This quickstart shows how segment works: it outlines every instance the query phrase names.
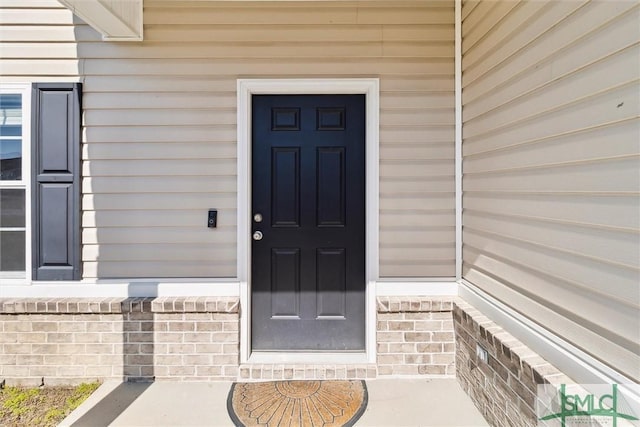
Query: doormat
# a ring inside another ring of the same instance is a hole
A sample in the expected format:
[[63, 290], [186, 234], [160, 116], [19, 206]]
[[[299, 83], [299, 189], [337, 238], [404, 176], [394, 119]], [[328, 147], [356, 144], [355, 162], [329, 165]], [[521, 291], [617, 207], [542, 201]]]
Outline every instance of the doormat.
[[365, 411], [368, 400], [368, 395], [365, 382], [360, 380], [348, 381], [329, 380], [323, 381], [300, 380], [302, 381], [279, 381], [248, 383], [234, 383], [231, 388], [227, 402], [227, 408], [232, 419], [237, 426], [252, 427], [274, 427], [278, 426], [299, 427], [329, 427], [352, 426]]

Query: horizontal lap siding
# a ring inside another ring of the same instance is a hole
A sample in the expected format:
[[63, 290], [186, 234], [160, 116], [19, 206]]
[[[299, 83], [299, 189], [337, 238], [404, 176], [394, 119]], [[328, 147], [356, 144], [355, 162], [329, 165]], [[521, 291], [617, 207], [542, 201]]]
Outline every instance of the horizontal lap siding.
[[36, 82], [79, 82], [80, 64], [77, 55], [76, 33], [83, 27], [87, 27], [68, 10], [55, 0], [1, 0], [0, 5], [0, 82], [17, 82], [21, 83]]
[[640, 81], [640, 7], [636, 2], [610, 1], [580, 2], [517, 2], [467, 1], [463, 7], [463, 109], [464, 136], [463, 223], [463, 277], [636, 381], [640, 378], [640, 286], [640, 205], [639, 201]]
[[[381, 77], [380, 152], [380, 272], [383, 277], [454, 276], [454, 77], [454, 2], [419, 1], [299, 3], [196, 2], [145, 0], [145, 40], [140, 43], [103, 42], [90, 27], [77, 26], [78, 50], [84, 74], [83, 254], [85, 277], [234, 277], [236, 273], [236, 78], [324, 77]], [[206, 209], [219, 208], [218, 229], [206, 229]]]

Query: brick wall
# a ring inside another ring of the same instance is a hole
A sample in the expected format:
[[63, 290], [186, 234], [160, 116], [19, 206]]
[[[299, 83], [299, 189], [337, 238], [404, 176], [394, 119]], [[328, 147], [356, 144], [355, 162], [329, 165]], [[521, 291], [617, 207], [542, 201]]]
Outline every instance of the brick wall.
[[378, 297], [377, 302], [377, 364], [354, 364], [350, 365], [336, 364], [248, 364], [240, 366], [239, 380], [330, 379], [372, 379], [377, 377], [394, 376], [455, 376], [455, 348], [452, 312], [453, 297], [403, 296], [401, 297]]
[[432, 375], [438, 376], [455, 375], [455, 351], [454, 332], [452, 315], [453, 299], [449, 297], [379, 297], [377, 301], [377, 360], [379, 376]]
[[46, 384], [72, 384], [94, 379], [121, 379], [133, 381], [146, 381], [156, 379], [224, 380], [237, 378], [239, 357], [238, 298], [185, 298], [119, 299], [112, 298], [98, 301], [77, 299], [39, 300], [0, 300], [0, 377], [12, 384], [40, 384], [43, 377]]
[[[533, 427], [538, 424], [535, 412], [537, 384], [572, 384], [573, 381], [538, 355], [466, 302], [458, 300], [454, 303], [453, 314], [457, 347], [456, 352], [457, 379], [465, 391], [471, 398], [484, 417], [493, 427]], [[477, 343], [488, 351], [489, 359], [486, 364], [476, 356], [476, 347]]]
[[155, 363], [155, 375], [157, 379], [204, 380], [236, 379], [238, 375], [239, 353], [239, 336], [238, 327], [239, 323], [237, 313], [211, 312], [197, 313], [157, 313], [155, 323], [156, 330], [155, 339], [156, 354]]
[[8, 383], [39, 384], [43, 376], [46, 384], [71, 384], [94, 379], [120, 379], [129, 381], [180, 380], [348, 379], [369, 379], [381, 376], [450, 376], [455, 374], [455, 349], [452, 314], [452, 297], [379, 297], [377, 303], [377, 364], [255, 364], [239, 365], [239, 302], [237, 298], [201, 298], [148, 298], [88, 300], [80, 299], [36, 300], [0, 300], [0, 379], [7, 379]]
[[114, 378], [122, 375], [123, 364], [122, 357], [122, 330], [123, 320], [121, 315], [109, 314], [88, 314], [84, 313], [70, 314], [1, 314], [0, 346], [3, 348], [0, 357], [0, 377], [10, 383], [39, 384], [43, 376], [47, 383], [76, 383], [86, 378]]

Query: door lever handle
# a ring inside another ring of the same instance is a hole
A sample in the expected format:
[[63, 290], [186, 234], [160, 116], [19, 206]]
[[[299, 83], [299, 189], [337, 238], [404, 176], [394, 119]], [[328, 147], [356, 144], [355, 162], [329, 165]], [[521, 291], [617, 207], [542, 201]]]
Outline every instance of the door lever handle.
[[255, 231], [253, 234], [253, 240], [260, 241], [258, 240], [262, 240], [263, 236], [262, 232], [260, 231]]

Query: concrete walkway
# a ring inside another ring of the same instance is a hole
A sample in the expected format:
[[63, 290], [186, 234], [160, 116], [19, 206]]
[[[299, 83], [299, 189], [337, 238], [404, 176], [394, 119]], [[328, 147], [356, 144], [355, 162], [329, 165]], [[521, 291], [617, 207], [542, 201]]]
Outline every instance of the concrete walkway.
[[[162, 382], [150, 383], [126, 383], [110, 382], [104, 384], [82, 405], [59, 425], [63, 426], [86, 427], [114, 426], [118, 427], [167, 426], [212, 426], [221, 427], [234, 425], [228, 415], [226, 405], [231, 383]], [[357, 423], [357, 427], [400, 427], [409, 426], [432, 427], [479, 427], [488, 425], [476, 408], [454, 379], [380, 379], [367, 381], [369, 401], [366, 411]]]

